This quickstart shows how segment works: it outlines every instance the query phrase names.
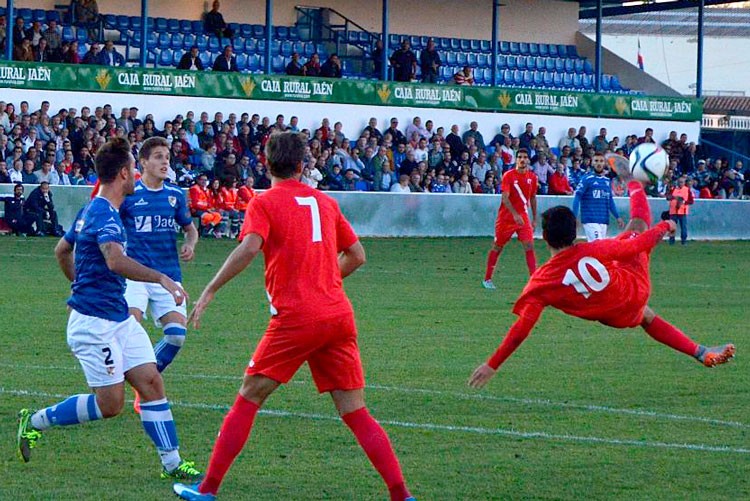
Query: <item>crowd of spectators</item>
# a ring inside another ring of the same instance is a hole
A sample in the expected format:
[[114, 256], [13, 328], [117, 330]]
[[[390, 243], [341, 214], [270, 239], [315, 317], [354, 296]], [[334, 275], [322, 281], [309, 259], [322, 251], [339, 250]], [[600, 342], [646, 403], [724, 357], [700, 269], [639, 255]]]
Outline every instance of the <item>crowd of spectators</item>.
[[[365, 128], [354, 134], [340, 122], [332, 124], [326, 117], [309, 130], [301, 128], [298, 117], [277, 116], [275, 120], [250, 113], [187, 113], [157, 125], [150, 114], [141, 118], [137, 107], [123, 108], [117, 114], [110, 105], [53, 111], [46, 100], [34, 111], [25, 100], [18, 106], [0, 101], [0, 183], [38, 184], [45, 181], [53, 185], [90, 185], [96, 182], [93, 157], [110, 136], [130, 139], [135, 156], [146, 137], [161, 136], [169, 140], [171, 151], [171, 181], [189, 187], [200, 174], [222, 182], [231, 177], [240, 187], [251, 177], [251, 187], [262, 190], [271, 184], [262, 148], [272, 131], [292, 130], [304, 133], [308, 140], [303, 179], [308, 185], [323, 190], [421, 192], [444, 193], [499, 193], [502, 174], [514, 167], [517, 149], [526, 147], [532, 154], [532, 168], [539, 178], [540, 194], [570, 195], [590, 165], [594, 152], [628, 155], [637, 144], [654, 141], [652, 129], [623, 138], [609, 136], [605, 127], [592, 137], [585, 127], [571, 127], [563, 138], [548, 138], [546, 128], [527, 123], [523, 128], [504, 123], [490, 140], [485, 138], [476, 121], [463, 131], [458, 124], [451, 124], [449, 130], [416, 116], [405, 126], [394, 117], [382, 127], [373, 116]], [[682, 175], [695, 192], [696, 198], [739, 198], [750, 195], [747, 167], [740, 162], [731, 167], [726, 159], [706, 159], [686, 135], [672, 131], [662, 145], [669, 153], [670, 165], [663, 182], [652, 188], [651, 196], [665, 196], [674, 182]], [[625, 188], [611, 175], [615, 195], [625, 195]]]

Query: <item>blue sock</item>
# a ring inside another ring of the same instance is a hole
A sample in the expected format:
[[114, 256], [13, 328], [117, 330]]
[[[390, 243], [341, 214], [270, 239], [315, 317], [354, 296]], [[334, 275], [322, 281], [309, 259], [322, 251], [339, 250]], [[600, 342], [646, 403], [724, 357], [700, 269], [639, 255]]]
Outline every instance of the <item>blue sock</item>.
[[79, 395], [74, 395], [59, 403], [47, 408], [39, 410], [32, 416], [31, 421], [32, 426], [39, 430], [44, 430], [54, 426], [62, 426], [73, 425], [95, 420], [102, 419], [102, 415], [98, 405], [94, 394], [83, 394]]
[[156, 447], [162, 461], [163, 465], [169, 472], [179, 465], [180, 459], [178, 451], [179, 446], [176, 428], [168, 401], [164, 398], [159, 400], [141, 403], [141, 418], [144, 429]]
[[157, 368], [160, 373], [164, 371], [172, 362], [184, 343], [186, 332], [186, 328], [178, 323], [168, 323], [163, 328], [164, 336], [154, 348], [155, 355], [157, 363]]

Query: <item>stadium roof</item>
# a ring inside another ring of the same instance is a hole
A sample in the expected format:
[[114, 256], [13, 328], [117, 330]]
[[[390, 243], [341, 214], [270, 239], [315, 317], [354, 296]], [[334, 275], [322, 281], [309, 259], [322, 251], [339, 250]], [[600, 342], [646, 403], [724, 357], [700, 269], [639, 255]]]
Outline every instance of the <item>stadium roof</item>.
[[704, 114], [721, 114], [742, 115], [746, 116], [750, 115], [750, 97], [730, 96], [707, 96], [704, 101]]
[[[603, 19], [603, 28], [608, 35], [676, 36], [695, 36], [697, 32], [698, 15], [695, 9], [684, 11], [638, 13], [608, 18]], [[718, 37], [750, 37], [750, 9], [723, 9], [715, 8], [706, 10], [704, 21], [705, 36]], [[595, 19], [582, 19], [580, 23], [582, 32], [592, 35], [595, 31]]]
[[[601, 0], [603, 15], [605, 17], [631, 14], [643, 12], [656, 12], [679, 9], [694, 9], [698, 7], [698, 2], [695, 0], [662, 0], [643, 2], [607, 0]], [[596, 18], [598, 0], [565, 0], [568, 1], [573, 1], [579, 4], [579, 18]], [[712, 6], [734, 3], [738, 3], [744, 0], [704, 0], [705, 6]]]

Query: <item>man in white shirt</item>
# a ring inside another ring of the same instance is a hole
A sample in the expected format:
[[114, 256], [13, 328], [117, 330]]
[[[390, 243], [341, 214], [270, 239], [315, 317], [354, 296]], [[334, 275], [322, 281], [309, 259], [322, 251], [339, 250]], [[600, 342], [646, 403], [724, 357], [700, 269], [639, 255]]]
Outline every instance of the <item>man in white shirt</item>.
[[405, 138], [411, 138], [413, 133], [417, 132], [421, 138], [427, 138], [429, 134], [426, 129], [422, 125], [421, 118], [417, 116], [418, 117], [414, 117], [412, 124], [408, 125], [405, 131]]
[[487, 173], [492, 169], [486, 158], [486, 154], [483, 150], [479, 155], [478, 159], [473, 163], [471, 171], [472, 176], [480, 180], [480, 182], [483, 182], [485, 178]]
[[390, 192], [397, 193], [410, 193], [411, 191], [409, 187], [409, 175], [401, 174], [399, 177], [399, 182], [390, 187]]
[[423, 136], [418, 143], [418, 147], [414, 151], [414, 155], [416, 163], [423, 162], [427, 162], [428, 158], [428, 148], [427, 141]]

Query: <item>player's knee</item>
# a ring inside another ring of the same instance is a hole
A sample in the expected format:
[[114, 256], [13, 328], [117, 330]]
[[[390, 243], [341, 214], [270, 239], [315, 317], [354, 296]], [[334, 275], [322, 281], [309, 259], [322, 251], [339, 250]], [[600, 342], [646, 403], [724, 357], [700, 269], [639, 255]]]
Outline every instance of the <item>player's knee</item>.
[[121, 413], [124, 406], [124, 394], [115, 396], [110, 394], [103, 398], [101, 395], [97, 395], [97, 404], [104, 419], [115, 417]]
[[262, 376], [250, 376], [246, 375], [241, 388], [239, 392], [242, 397], [261, 406], [279, 384], [269, 378]]
[[142, 322], [143, 316], [143, 314], [140, 309], [136, 308], [129, 308], [129, 314], [135, 318], [139, 323]]

